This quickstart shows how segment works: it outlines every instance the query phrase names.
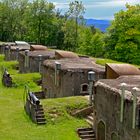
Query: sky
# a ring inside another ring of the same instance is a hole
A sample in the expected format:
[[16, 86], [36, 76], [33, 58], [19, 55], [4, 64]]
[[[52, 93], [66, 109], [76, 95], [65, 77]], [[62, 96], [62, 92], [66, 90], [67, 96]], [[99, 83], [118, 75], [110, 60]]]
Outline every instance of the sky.
[[[79, 0], [82, 1], [86, 9], [84, 16], [84, 17], [90, 19], [88, 18], [97, 19], [103, 19], [112, 20], [114, 16], [114, 12], [115, 13], [121, 10], [121, 9], [125, 10], [125, 4], [127, 3], [131, 5], [140, 4], [140, 0]], [[75, 0], [48, 0], [49, 2], [53, 2], [56, 7], [56, 9], [61, 9], [61, 13], [63, 14], [64, 13], [68, 10], [69, 4], [71, 2]]]

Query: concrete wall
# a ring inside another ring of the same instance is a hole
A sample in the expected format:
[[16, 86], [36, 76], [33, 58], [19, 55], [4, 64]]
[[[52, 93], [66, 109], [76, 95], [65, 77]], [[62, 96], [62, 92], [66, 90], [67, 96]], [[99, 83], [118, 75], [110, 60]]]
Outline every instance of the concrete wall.
[[[114, 133], [118, 135], [118, 140], [140, 140], [140, 130], [137, 126], [136, 129], [132, 129], [132, 110], [133, 105], [132, 101], [130, 101], [126, 100], [124, 106], [124, 116], [122, 124], [120, 121], [120, 115], [121, 99], [119, 94], [117, 93], [116, 93], [108, 88], [106, 88], [102, 86], [98, 86], [96, 87], [95, 102], [95, 107], [96, 117], [95, 121], [96, 133], [98, 134], [98, 129], [97, 131], [98, 124], [100, 121], [104, 122], [106, 129], [106, 140], [111, 140], [111, 134]], [[96, 136], [98, 137], [98, 135]], [[101, 138], [100, 140], [102, 140]]]
[[[54, 69], [49, 67], [43, 66], [42, 75], [42, 81], [43, 83], [42, 86], [44, 92], [45, 90], [46, 98], [65, 97], [70, 96], [82, 95], [84, 95], [88, 94], [88, 90], [87, 92], [81, 92], [81, 85], [84, 84], [88, 85], [88, 78], [87, 80], [88, 71], [92, 71], [90, 70], [78, 70], [74, 72], [75, 71], [65, 70], [60, 70], [59, 75], [58, 73], [57, 80], [59, 81], [59, 85], [57, 87], [55, 84], [55, 71]], [[103, 75], [102, 75], [103, 78], [105, 76]], [[101, 78], [101, 76], [100, 76], [96, 76], [99, 77]]]
[[[29, 67], [27, 68], [25, 68], [25, 56], [20, 54], [19, 55], [19, 72], [21, 73], [25, 73], [32, 72], [30, 73], [35, 72], [39, 72], [39, 57], [29, 57]], [[48, 57], [49, 56], [45, 57], [42, 57], [42, 59], [41, 63], [44, 63], [42, 62], [48, 58]]]
[[0, 54], [4, 54], [5, 49], [5, 45], [3, 44], [4, 45], [0, 45]]
[[27, 70], [24, 65], [25, 65], [25, 59], [24, 55], [23, 55], [19, 53], [19, 59], [18, 57], [19, 65], [19, 72], [22, 73], [26, 73], [27, 71]]

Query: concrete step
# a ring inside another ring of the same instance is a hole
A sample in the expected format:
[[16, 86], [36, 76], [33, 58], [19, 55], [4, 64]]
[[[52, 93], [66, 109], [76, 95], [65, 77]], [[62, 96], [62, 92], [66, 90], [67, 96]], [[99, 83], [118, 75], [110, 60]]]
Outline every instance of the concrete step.
[[36, 118], [37, 122], [43, 122], [47, 120], [44, 118]]
[[96, 138], [87, 138], [85, 139], [81, 138], [81, 140], [96, 140]]
[[44, 111], [42, 110], [38, 110], [37, 112], [36, 110], [36, 115], [42, 115], [43, 114], [44, 116]]
[[94, 130], [90, 130], [86, 131], [80, 131], [79, 133], [80, 135], [87, 134], [96, 134], [92, 131]]
[[91, 113], [91, 116], [94, 116], [94, 113]]
[[37, 122], [37, 124], [42, 125], [46, 124], [46, 120], [45, 122]]
[[93, 126], [93, 122], [91, 120], [87, 119], [86, 118], [86, 122], [92, 127]]
[[36, 108], [35, 111], [43, 111], [44, 112], [43, 108]]
[[80, 138], [84, 139], [91, 138], [95, 138], [95, 135], [93, 134], [87, 135], [89, 134], [85, 135], [80, 135]]
[[41, 105], [39, 105], [35, 108], [40, 109], [41, 108], [42, 110], [43, 106]]
[[78, 127], [77, 132], [81, 140], [96, 140], [95, 132], [92, 127], [90, 128], [79, 128]]
[[89, 115], [88, 117], [87, 115], [87, 119], [88, 119], [93, 122], [94, 120], [93, 116]]
[[45, 118], [45, 115], [43, 114], [38, 114], [37, 113], [36, 118]]
[[90, 127], [86, 128], [78, 128], [77, 131], [87, 131], [94, 130]]

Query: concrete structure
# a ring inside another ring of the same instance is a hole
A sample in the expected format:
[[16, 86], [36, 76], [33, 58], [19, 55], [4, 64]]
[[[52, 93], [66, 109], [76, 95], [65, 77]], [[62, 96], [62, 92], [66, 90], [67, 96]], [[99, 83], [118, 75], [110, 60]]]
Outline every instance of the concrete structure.
[[47, 61], [47, 60], [43, 62], [42, 75], [42, 88], [46, 95], [46, 98], [50, 98], [61, 97], [69, 96], [84, 95], [88, 95], [89, 93], [88, 88], [89, 84], [88, 77], [88, 72], [90, 71], [94, 71], [96, 75], [96, 79], [103, 79], [105, 76], [105, 71], [104, 67], [98, 65], [94, 63], [91, 59], [87, 58], [69, 58], [67, 59], [53, 60]]
[[47, 47], [42, 45], [31, 45], [30, 50], [31, 51], [44, 51], [42, 50], [46, 51], [47, 49]]
[[106, 66], [106, 79], [115, 79], [119, 77], [119, 76], [126, 75], [140, 75], [140, 70], [136, 67], [132, 65], [128, 64], [119, 64], [107, 63]]
[[8, 61], [14, 60], [18, 60], [18, 55], [20, 51], [29, 50], [30, 50], [30, 45], [27, 43], [23, 41], [15, 41], [16, 45], [12, 46], [6, 46], [5, 49], [5, 53], [4, 51], [5, 56], [5, 60]]
[[140, 140], [140, 89], [140, 76], [136, 75], [138, 76], [122, 76], [116, 79], [109, 80], [107, 79], [98, 81], [95, 86], [94, 102], [95, 106], [94, 105], [95, 111], [94, 109], [95, 114], [94, 119], [94, 124], [96, 132], [97, 140]]
[[5, 50], [5, 47], [8, 46], [14, 46], [16, 44], [13, 42], [4, 42], [0, 43], [0, 54], [4, 54]]
[[56, 59], [69, 58], [79, 58], [79, 57], [76, 53], [68, 51], [58, 50], [57, 51], [56, 49], [55, 54]]
[[43, 50], [41, 51], [21, 51], [19, 54], [19, 71], [20, 73], [35, 72], [40, 72], [41, 70], [41, 65], [44, 60], [50, 59], [54, 59], [55, 57], [55, 51], [51, 51], [49, 50], [47, 51]]

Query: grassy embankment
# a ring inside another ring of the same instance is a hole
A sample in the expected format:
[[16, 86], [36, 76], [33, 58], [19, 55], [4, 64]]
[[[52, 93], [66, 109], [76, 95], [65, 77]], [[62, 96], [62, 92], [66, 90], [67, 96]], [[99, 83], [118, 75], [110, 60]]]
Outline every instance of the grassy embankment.
[[[84, 97], [73, 97], [65, 98], [53, 99], [49, 99], [41, 100], [45, 110], [46, 120], [47, 118], [47, 124], [45, 125], [39, 126], [33, 123], [30, 119], [26, 114], [23, 107], [24, 105], [23, 97], [24, 89], [24, 84], [28, 83], [28, 84], [32, 91], [36, 91], [40, 90], [40, 87], [36, 85], [33, 81], [40, 78], [40, 76], [38, 73], [28, 74], [19, 74], [17, 73], [19, 72], [14, 69], [17, 62], [5, 62], [2, 55], [0, 55], [0, 69], [2, 70], [3, 67], [6, 67], [11, 75], [16, 85], [15, 87], [11, 88], [2, 87], [1, 81], [0, 79], [0, 140], [76, 140], [80, 139], [77, 136], [76, 132], [76, 128], [84, 126], [88, 125], [87, 124], [84, 119], [80, 118], [75, 118], [71, 116], [70, 116], [68, 112], [76, 108], [82, 108], [85, 106], [87, 106], [88, 102]], [[1, 75], [0, 74], [0, 78], [1, 80]]]

